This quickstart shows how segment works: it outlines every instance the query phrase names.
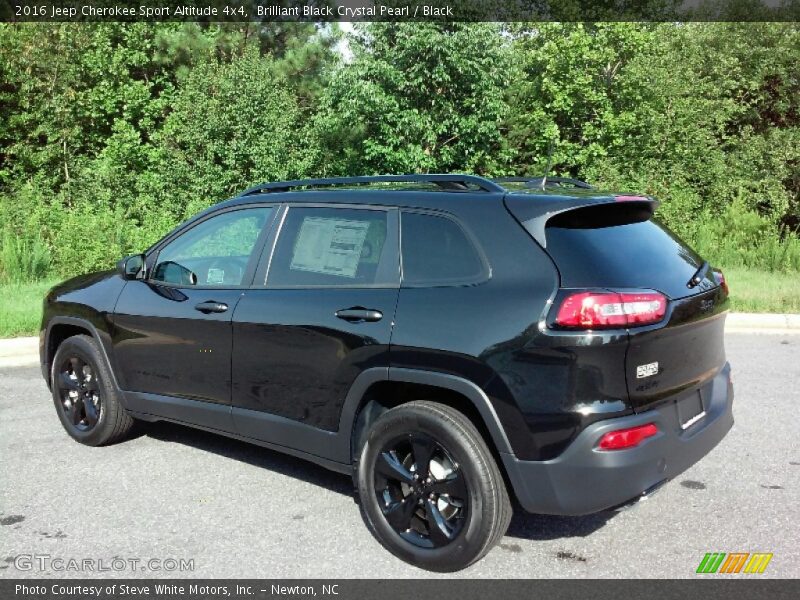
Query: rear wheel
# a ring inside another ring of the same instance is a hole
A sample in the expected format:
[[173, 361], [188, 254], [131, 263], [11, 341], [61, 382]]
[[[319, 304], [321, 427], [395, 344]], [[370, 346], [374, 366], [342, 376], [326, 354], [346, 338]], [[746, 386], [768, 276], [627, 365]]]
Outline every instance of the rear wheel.
[[357, 477], [363, 517], [369, 529], [381, 544], [398, 557], [421, 568], [443, 572], [463, 569], [484, 556], [505, 535], [512, 512], [507, 492], [501, 474], [483, 438], [465, 415], [447, 406], [427, 401], [415, 401], [389, 410], [376, 420], [368, 434], [359, 459]]
[[86, 445], [97, 446], [116, 442], [126, 437], [134, 426], [134, 419], [127, 414], [119, 401], [119, 395], [112, 383], [110, 371], [96, 341], [85, 334], [68, 338], [60, 345], [54, 357], [51, 374], [53, 400], [62, 425], [72, 438]]

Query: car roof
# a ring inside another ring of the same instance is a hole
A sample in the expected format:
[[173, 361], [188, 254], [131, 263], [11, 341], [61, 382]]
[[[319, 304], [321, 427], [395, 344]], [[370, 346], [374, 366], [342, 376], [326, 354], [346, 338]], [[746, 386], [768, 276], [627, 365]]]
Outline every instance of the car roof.
[[532, 199], [536, 203], [527, 207], [537, 213], [563, 210], [580, 204], [614, 201], [614, 194], [596, 190], [586, 183], [578, 180], [553, 177], [511, 177], [492, 179], [466, 174], [418, 174], [414, 175], [387, 175], [294, 180], [263, 183], [249, 188], [233, 198], [214, 204], [194, 215], [176, 227], [166, 238], [217, 211], [243, 206], [269, 203], [279, 204], [296, 203], [382, 206], [455, 212], [466, 202], [485, 202], [490, 199], [500, 204], [514, 200], [527, 204]]
[[588, 184], [579, 180], [555, 177], [511, 177], [492, 179], [466, 174], [415, 174], [411, 175], [387, 175], [293, 180], [262, 183], [244, 190], [241, 194], [224, 202], [214, 205], [210, 210], [239, 205], [269, 202], [283, 203], [288, 202], [328, 203], [443, 207], [454, 201], [461, 202], [469, 200], [492, 198], [500, 199], [508, 195], [518, 195], [551, 200], [596, 197], [610, 197], [609, 193], [597, 191]]

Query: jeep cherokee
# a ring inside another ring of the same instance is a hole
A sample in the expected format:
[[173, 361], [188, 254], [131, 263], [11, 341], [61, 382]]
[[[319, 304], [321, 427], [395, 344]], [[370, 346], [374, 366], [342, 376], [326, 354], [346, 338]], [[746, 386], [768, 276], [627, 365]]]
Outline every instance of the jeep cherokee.
[[512, 513], [511, 497], [527, 512], [575, 516], [623, 506], [646, 496], [708, 453], [731, 428], [733, 389], [722, 343], [728, 293], [724, 277], [652, 216], [658, 203], [648, 196], [600, 192], [580, 181], [555, 178], [511, 178], [492, 180], [470, 175], [407, 175], [288, 181], [261, 184], [188, 220], [142, 254], [122, 259], [115, 270], [78, 277], [53, 288], [46, 296], [40, 343], [42, 372], [51, 389], [56, 410], [67, 433], [82, 444], [102, 445], [123, 439], [137, 420], [181, 423], [275, 449], [353, 476], [357, 498], [368, 529], [393, 554], [417, 566], [438, 571], [458, 571], [484, 556], [505, 533]]

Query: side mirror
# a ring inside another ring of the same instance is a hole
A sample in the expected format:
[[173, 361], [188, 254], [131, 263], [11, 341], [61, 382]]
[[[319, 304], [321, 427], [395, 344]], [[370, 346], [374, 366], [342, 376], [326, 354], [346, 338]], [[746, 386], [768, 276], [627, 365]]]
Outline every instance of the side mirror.
[[117, 263], [117, 271], [124, 279], [131, 280], [136, 278], [143, 269], [145, 264], [145, 258], [143, 254], [135, 254], [122, 259]]
[[185, 266], [173, 261], [165, 261], [159, 263], [156, 267], [153, 274], [153, 279], [158, 281], [175, 285], [190, 285], [192, 286], [197, 284], [197, 275]]

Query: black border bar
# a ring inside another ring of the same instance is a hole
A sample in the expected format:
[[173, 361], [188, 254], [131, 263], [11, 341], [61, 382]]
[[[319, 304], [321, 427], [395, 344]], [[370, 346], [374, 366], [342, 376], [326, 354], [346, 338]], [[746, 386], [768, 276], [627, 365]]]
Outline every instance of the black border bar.
[[800, 0], [183, 0], [0, 0], [0, 22], [38, 22], [42, 23], [111, 21], [118, 22], [202, 21], [215, 22], [335, 22], [379, 21], [388, 22], [419, 21], [467, 22], [490, 21], [518, 22], [527, 21], [636, 21], [640, 22], [693, 21], [739, 22], [744, 21], [800, 21]]
[[[376, 598], [383, 600], [402, 600], [432, 598], [439, 600], [483, 600], [500, 597], [505, 600], [545, 598], [552, 600], [643, 598], [650, 600], [677, 599], [730, 600], [747, 599], [792, 600], [800, 596], [800, 580], [781, 580], [763, 579], [761, 575], [734, 577], [715, 575], [698, 575], [691, 579], [673, 580], [475, 580], [466, 579], [326, 580], [321, 579], [295, 580], [244, 579], [234, 580], [58, 579], [24, 579], [0, 580], [0, 597], [6, 600], [217, 600], [272, 600], [280, 598], [304, 599], [361, 600]], [[161, 586], [169, 591], [158, 593], [155, 586]]]

